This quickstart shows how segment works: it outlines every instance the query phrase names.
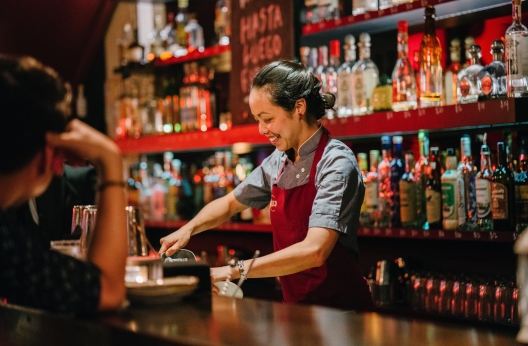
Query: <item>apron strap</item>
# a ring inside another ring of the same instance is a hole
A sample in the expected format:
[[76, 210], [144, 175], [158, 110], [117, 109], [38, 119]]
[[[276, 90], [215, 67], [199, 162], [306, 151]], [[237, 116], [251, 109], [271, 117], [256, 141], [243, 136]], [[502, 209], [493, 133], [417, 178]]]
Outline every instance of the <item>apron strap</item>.
[[322, 128], [323, 132], [317, 148], [315, 154], [310, 171], [309, 183], [314, 185], [315, 181], [316, 167], [322, 157], [325, 148], [330, 139], [329, 133], [323, 126]]

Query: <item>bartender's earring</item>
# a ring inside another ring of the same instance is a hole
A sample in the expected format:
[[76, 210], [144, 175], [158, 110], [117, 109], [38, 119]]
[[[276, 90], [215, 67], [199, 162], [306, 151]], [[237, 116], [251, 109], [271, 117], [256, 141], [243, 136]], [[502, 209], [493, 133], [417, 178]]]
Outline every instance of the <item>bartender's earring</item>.
[[298, 113], [298, 114], [300, 118], [304, 115], [302, 113]]

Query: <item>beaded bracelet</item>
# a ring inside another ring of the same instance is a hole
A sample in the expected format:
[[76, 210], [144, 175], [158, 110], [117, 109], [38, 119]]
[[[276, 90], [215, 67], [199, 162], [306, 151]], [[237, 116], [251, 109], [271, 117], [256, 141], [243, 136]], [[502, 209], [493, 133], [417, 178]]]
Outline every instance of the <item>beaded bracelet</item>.
[[101, 191], [108, 187], [116, 186], [122, 188], [126, 188], [127, 186], [127, 182], [123, 181], [104, 181], [98, 185], [98, 191]]
[[237, 262], [238, 270], [239, 268], [240, 279], [245, 280], [246, 280], [247, 277], [246, 276], [244, 273], [244, 260], [240, 260]]

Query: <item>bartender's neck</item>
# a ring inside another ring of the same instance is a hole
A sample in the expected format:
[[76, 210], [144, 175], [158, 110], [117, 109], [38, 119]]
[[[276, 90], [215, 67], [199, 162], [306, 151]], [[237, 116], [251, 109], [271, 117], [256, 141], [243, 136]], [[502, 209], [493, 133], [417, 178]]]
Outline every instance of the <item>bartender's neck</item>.
[[320, 128], [320, 125], [317, 123], [315, 123], [310, 125], [306, 124], [306, 126], [301, 133], [299, 137], [299, 142], [298, 140], [299, 145], [295, 148], [295, 147], [291, 148], [293, 152], [293, 157], [289, 158], [295, 163], [299, 161], [301, 157], [300, 156], [300, 151], [301, 147], [315, 135]]
[[38, 168], [33, 166], [33, 160], [29, 164], [22, 168], [13, 172], [4, 174], [0, 174], [0, 210], [6, 210], [13, 207], [19, 206], [27, 202], [31, 198], [44, 192], [46, 185], [38, 172]]

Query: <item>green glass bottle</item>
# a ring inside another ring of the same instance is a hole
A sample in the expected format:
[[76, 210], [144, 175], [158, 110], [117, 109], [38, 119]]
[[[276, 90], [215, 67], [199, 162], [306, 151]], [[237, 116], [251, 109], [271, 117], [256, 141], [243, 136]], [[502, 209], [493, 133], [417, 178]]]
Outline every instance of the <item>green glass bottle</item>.
[[497, 142], [497, 157], [498, 165], [492, 176], [491, 191], [491, 204], [493, 221], [495, 230], [502, 231], [510, 231], [515, 229], [516, 220], [515, 213], [515, 193], [514, 176], [513, 171], [507, 166], [506, 152], [504, 142]]

